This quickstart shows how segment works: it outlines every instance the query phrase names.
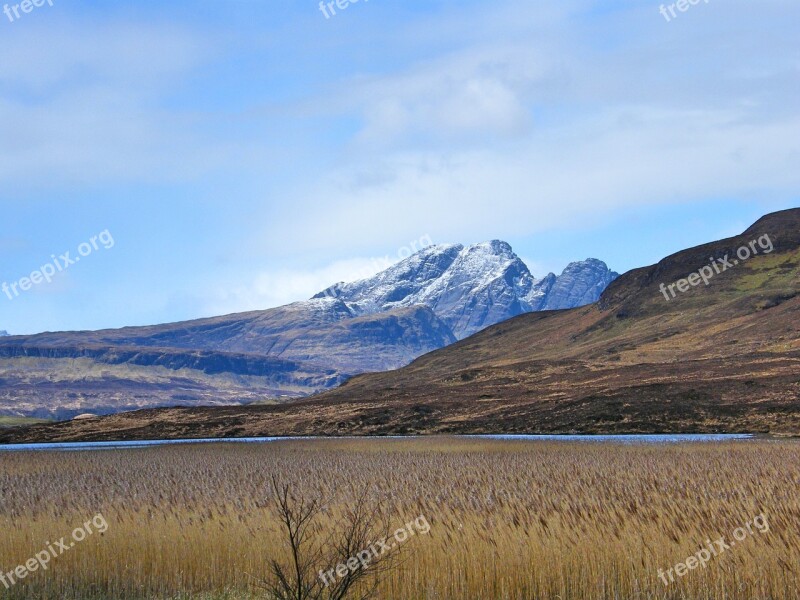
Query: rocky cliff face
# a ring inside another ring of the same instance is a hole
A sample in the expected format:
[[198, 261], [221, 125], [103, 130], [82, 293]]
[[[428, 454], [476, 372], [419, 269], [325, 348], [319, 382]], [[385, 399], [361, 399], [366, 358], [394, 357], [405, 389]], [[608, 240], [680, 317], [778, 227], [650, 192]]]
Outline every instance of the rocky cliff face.
[[526, 312], [577, 307], [595, 302], [603, 291], [618, 275], [610, 270], [601, 260], [591, 259], [570, 264], [560, 276], [550, 274], [538, 281], [507, 243], [495, 240], [470, 246], [454, 245], [431, 246], [371, 278], [351, 283], [340, 283], [319, 293], [315, 298], [334, 298], [342, 301], [357, 314], [372, 314], [400, 307], [427, 306], [448, 326], [457, 339], [463, 339], [489, 326]]
[[610, 270], [604, 262], [596, 259], [586, 259], [588, 260], [570, 263], [559, 277], [552, 279], [553, 284], [544, 296], [542, 304], [533, 310], [555, 310], [575, 308], [596, 302], [608, 286], [620, 275]]

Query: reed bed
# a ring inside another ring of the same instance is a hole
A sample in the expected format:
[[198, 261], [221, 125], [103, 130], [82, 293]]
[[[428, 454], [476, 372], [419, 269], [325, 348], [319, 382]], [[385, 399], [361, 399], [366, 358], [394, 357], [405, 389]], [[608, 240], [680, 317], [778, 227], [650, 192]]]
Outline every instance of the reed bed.
[[[397, 528], [423, 514], [431, 525], [430, 534], [414, 536], [401, 546], [405, 561], [382, 582], [378, 598], [464, 600], [593, 599], [797, 600], [800, 587], [800, 445], [789, 440], [653, 446], [584, 443], [495, 441], [434, 438], [421, 440], [341, 440], [289, 441], [260, 445], [219, 444], [106, 451], [0, 454], [0, 570], [8, 572], [100, 512], [106, 518], [109, 530], [91, 536], [8, 590], [0, 583], [0, 597], [15, 600], [173, 599], [240, 600], [266, 597], [259, 586], [268, 571], [268, 560], [286, 550], [270, 505], [270, 479], [275, 473], [301, 495], [328, 499], [329, 509], [320, 525], [326, 531], [335, 530], [345, 509], [365, 490], [370, 489]], [[763, 512], [770, 527], [767, 533], [756, 532], [707, 564], [666, 587], [657, 574], [696, 553], [707, 540], [727, 536]]]

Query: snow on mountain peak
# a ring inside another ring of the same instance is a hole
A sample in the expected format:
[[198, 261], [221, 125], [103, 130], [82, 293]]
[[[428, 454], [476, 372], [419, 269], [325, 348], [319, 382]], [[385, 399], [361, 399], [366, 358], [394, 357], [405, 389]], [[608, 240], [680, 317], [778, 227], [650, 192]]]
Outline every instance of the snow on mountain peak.
[[596, 301], [602, 291], [617, 275], [609, 271], [604, 262], [594, 259], [570, 264], [560, 277], [550, 274], [542, 280], [537, 280], [507, 242], [493, 240], [466, 246], [456, 244], [428, 246], [406, 259], [369, 278], [349, 283], [339, 283], [316, 295], [313, 299], [334, 298], [345, 303], [356, 314], [368, 314], [417, 305], [427, 306], [449, 326], [456, 338], [462, 339], [486, 327], [525, 312], [555, 308], [569, 308]]

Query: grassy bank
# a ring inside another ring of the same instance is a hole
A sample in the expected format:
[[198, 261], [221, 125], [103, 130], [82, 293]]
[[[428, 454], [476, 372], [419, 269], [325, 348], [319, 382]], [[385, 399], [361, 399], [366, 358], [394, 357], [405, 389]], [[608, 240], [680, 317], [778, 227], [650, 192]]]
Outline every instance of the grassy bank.
[[23, 417], [0, 416], [0, 428], [6, 428], [47, 423], [51, 423], [52, 420]]

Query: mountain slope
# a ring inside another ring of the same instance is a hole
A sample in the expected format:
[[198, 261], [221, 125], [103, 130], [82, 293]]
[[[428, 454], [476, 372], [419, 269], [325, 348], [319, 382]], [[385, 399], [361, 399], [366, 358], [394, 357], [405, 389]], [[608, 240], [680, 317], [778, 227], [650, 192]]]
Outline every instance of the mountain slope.
[[[455, 341], [448, 329], [427, 307], [402, 308], [378, 314], [355, 317], [337, 301], [321, 300], [260, 312], [170, 325], [95, 332], [52, 333], [35, 336], [4, 338], [0, 344], [0, 414], [64, 419], [87, 412], [102, 414], [158, 406], [241, 404], [269, 399], [298, 397], [338, 385], [354, 373], [402, 366], [421, 354]], [[248, 351], [261, 346], [262, 352]]]
[[[421, 358], [396, 371], [356, 376], [337, 389], [289, 405], [210, 409], [176, 409], [130, 413], [84, 423], [35, 426], [5, 437], [14, 441], [218, 436], [226, 435], [465, 433], [514, 433], [762, 432], [800, 435], [800, 208], [765, 216], [742, 235], [679, 252], [651, 266], [628, 272], [609, 286], [598, 303], [577, 309], [523, 314]], [[731, 263], [708, 279], [672, 297], [661, 290], [709, 267], [712, 259]], [[744, 261], [736, 258], [737, 249], [758, 248], [760, 252]]]
[[295, 361], [323, 362], [331, 368], [341, 369], [350, 373], [400, 367], [421, 354], [447, 345], [455, 341], [448, 328], [426, 307], [400, 307], [379, 313], [362, 315], [351, 310], [341, 301], [333, 299], [314, 299], [272, 309], [163, 325], [80, 332], [47, 333], [0, 341], [0, 348], [22, 344], [29, 347], [56, 348], [88, 345], [102, 347], [165, 348], [251, 354]]

